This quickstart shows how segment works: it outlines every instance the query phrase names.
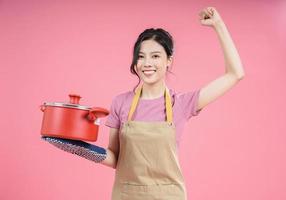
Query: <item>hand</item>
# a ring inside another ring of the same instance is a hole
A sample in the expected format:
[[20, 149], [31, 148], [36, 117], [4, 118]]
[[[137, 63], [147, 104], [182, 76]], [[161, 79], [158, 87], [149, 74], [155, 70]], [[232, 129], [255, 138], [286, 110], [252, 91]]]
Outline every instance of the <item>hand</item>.
[[75, 154], [89, 160], [99, 163], [106, 159], [107, 153], [106, 154], [106, 149], [89, 143], [83, 142], [85, 141], [67, 139], [52, 137], [45, 136], [41, 136], [41, 139], [48, 142], [58, 148], [69, 153]]
[[223, 23], [223, 21], [220, 16], [216, 9], [213, 7], [208, 7], [204, 9], [199, 13], [200, 19], [200, 21], [202, 25], [214, 27]]

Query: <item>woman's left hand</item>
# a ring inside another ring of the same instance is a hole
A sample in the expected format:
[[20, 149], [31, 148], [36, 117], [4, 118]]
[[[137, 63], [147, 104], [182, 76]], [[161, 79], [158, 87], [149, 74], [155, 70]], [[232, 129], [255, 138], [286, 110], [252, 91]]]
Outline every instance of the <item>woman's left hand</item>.
[[217, 10], [213, 7], [208, 7], [204, 9], [199, 13], [200, 19], [201, 24], [204, 25], [214, 27], [222, 23], [223, 23], [223, 21], [220, 16]]

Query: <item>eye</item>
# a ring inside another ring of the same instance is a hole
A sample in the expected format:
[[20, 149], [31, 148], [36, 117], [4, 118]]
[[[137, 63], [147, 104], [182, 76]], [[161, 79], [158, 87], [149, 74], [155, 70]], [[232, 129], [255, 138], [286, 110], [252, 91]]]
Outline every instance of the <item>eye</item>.
[[157, 55], [154, 55], [155, 58], [159, 58], [161, 56]]
[[138, 58], [143, 58], [143, 56], [141, 55], [139, 55]]

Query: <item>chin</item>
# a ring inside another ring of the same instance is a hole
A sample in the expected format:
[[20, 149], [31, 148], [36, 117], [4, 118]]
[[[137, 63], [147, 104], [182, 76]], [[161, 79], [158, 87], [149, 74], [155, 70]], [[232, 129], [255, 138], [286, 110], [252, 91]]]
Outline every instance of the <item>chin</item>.
[[150, 80], [142, 79], [142, 81], [144, 84], [153, 85], [159, 82], [159, 80]]
[[149, 85], [153, 85], [158, 83], [164, 80], [164, 77], [161, 77], [155, 76], [151, 78], [146, 77], [143, 75], [140, 77], [142, 82]]

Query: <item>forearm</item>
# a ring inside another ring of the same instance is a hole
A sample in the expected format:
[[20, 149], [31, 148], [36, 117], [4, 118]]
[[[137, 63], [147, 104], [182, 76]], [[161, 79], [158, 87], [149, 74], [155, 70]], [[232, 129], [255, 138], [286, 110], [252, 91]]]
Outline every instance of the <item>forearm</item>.
[[101, 162], [100, 163], [106, 166], [111, 167], [115, 169], [117, 164], [117, 157], [115, 153], [111, 150], [107, 148], [106, 151], [106, 155], [107, 153], [105, 160], [104, 160]]
[[244, 75], [244, 71], [242, 63], [237, 50], [231, 37], [230, 34], [227, 29], [226, 25], [221, 21], [216, 24], [215, 24], [214, 28], [218, 36], [221, 46], [222, 47], [225, 61], [225, 67], [226, 73], [231, 73], [238, 77], [238, 78], [242, 78]]

